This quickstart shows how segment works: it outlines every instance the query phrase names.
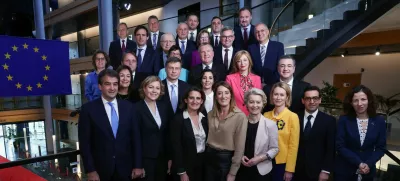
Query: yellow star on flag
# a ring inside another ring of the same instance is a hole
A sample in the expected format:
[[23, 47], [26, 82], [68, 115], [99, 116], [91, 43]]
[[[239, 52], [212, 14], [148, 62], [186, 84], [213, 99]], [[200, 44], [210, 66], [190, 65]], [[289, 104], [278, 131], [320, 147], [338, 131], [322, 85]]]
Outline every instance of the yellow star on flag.
[[18, 83], [14, 85], [18, 88], [16, 89], [21, 89], [22, 86], [23, 85], [18, 82]]
[[24, 49], [28, 49], [29, 44], [28, 46], [25, 42], [25, 44], [23, 44]]
[[50, 66], [47, 65], [45, 68], [48, 72], [50, 70]]
[[47, 60], [47, 56], [43, 55], [42, 58], [42, 60], [46, 61]]
[[4, 70], [8, 70], [9, 66], [7, 64], [3, 64], [5, 65], [2, 65], [4, 69]]
[[32, 49], [34, 49], [34, 52], [39, 52], [39, 48], [36, 47]]
[[18, 47], [15, 45], [12, 47], [13, 51], [17, 51], [16, 52], [18, 51]]
[[46, 75], [43, 77], [44, 81], [48, 81], [48, 76]]
[[12, 81], [13, 77], [14, 76], [8, 75], [7, 77], [8, 81]]
[[37, 88], [42, 88], [42, 84], [40, 82], [36, 84], [37, 86]]
[[32, 91], [32, 88], [29, 84], [28, 87], [26, 87], [28, 91]]
[[8, 53], [4, 54], [6, 59], [10, 59], [11, 55], [7, 52]]

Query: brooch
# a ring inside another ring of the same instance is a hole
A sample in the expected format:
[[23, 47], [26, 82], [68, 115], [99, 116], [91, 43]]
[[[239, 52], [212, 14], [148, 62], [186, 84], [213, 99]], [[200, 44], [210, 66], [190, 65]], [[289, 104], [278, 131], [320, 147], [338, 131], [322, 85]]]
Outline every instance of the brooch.
[[282, 120], [278, 120], [280, 121], [277, 121], [277, 124], [278, 130], [282, 130], [284, 128], [285, 124], [286, 123]]

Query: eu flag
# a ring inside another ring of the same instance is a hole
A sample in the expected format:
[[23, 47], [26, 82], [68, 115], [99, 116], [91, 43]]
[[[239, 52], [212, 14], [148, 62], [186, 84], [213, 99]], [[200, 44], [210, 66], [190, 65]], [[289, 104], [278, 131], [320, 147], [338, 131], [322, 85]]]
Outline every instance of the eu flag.
[[71, 86], [69, 58], [69, 46], [67, 42], [48, 40], [33, 39], [5, 36], [0, 36], [0, 97], [25, 96], [50, 95], [71, 94]]

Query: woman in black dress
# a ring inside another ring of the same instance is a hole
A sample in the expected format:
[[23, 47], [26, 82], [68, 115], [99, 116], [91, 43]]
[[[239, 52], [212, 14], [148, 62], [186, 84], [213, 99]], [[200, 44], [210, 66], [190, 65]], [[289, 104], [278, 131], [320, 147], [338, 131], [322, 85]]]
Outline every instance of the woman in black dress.
[[118, 90], [117, 99], [120, 99], [129, 100], [129, 93], [131, 90], [131, 82], [132, 73], [131, 69], [127, 66], [126, 65], [122, 65], [118, 67], [117, 72], [119, 74], [120, 80]]

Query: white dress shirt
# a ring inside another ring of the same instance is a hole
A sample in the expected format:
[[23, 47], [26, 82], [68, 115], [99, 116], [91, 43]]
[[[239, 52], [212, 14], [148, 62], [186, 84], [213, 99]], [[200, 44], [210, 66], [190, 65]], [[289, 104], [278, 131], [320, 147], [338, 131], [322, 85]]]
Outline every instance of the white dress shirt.
[[[294, 78], [292, 77], [288, 83], [287, 83], [289, 86], [292, 92], [293, 82]], [[285, 82], [281, 80], [283, 79], [280, 79], [280, 82], [283, 82]]]
[[250, 35], [251, 24], [250, 24], [246, 27], [241, 27], [242, 36], [244, 39], [244, 28], [247, 28], [246, 32], [247, 30], [247, 34], [248, 40], [250, 38], [249, 34]]
[[207, 113], [211, 111], [213, 107], [213, 103], [214, 93], [212, 90], [211, 93], [207, 95], [206, 94], [206, 99], [204, 105], [207, 112]]
[[135, 72], [132, 72], [132, 77], [131, 78], [133, 83], [135, 76]]
[[[205, 69], [207, 65], [202, 63], [203, 71]], [[213, 63], [211, 63], [208, 65], [210, 70], [212, 69], [212, 67]]]
[[146, 104], [153, 117], [157, 124], [159, 128], [161, 127], [161, 123], [162, 123], [161, 119], [157, 106], [156, 102], [155, 105], [156, 110], [155, 114], [154, 111], [153, 113], [146, 101], [144, 101]]
[[[102, 96], [101, 96], [105, 109], [108, 118], [110, 123], [110, 126], [112, 126], [111, 117], [111, 106], [107, 103], [110, 101], [108, 101]], [[112, 103], [117, 115], [117, 117], [119, 117], [118, 106], [117, 99], [115, 98], [110, 102]]]
[[311, 123], [311, 127], [313, 126], [315, 119], [318, 113], [318, 109], [312, 113], [311, 114], [306, 111], [305, 112], [303, 120], [304, 120], [303, 130], [304, 130], [308, 121], [308, 116], [311, 115], [312, 115], [312, 117], [310, 121]]
[[123, 41], [124, 39], [125, 47], [127, 47], [127, 38], [123, 39], [120, 39], [120, 45], [122, 49]]
[[205, 117], [200, 111], [199, 114], [199, 119], [198, 117], [199, 128], [198, 128], [194, 125], [192, 120], [189, 115], [189, 113], [185, 110], [183, 113], [183, 118], [185, 119], [189, 118], [191, 123], [195, 139], [196, 145], [197, 153], [201, 153], [205, 151], [206, 138], [206, 134], [202, 125], [201, 121], [203, 117]]
[[229, 68], [230, 67], [233, 54], [233, 48], [232, 46], [228, 48], [222, 47], [222, 64], [224, 61], [225, 53], [225, 49], [229, 49], [228, 54], [228, 70]]
[[151, 32], [151, 37], [150, 35], [151, 41], [152, 46], [153, 44], [154, 39], [153, 41], [154, 38], [154, 34], [158, 34], [157, 35], [155, 38], [156, 40], [155, 41], [158, 45], [158, 36], [160, 35], [159, 32], [159, 31], [155, 32]]
[[171, 85], [175, 85], [174, 90], [176, 97], [178, 97], [178, 80], [174, 83], [170, 82], [167, 78], [166, 80], [167, 84], [169, 93], [170, 99], [172, 98], [172, 92]]
[[[268, 43], [269, 45], [269, 40], [264, 44], [260, 44], [260, 55], [262, 51], [262, 46], [266, 47], [265, 48], [265, 53], [267, 53]], [[264, 66], [265, 58], [266, 57], [261, 57], [262, 62], [262, 66]]]
[[142, 50], [140, 53], [142, 58], [142, 62], [143, 61], [145, 54], [146, 48], [147, 50], [147, 45], [145, 44], [144, 46], [140, 47], [138, 46], [136, 51], [136, 55], [138, 55], [139, 51], [139, 49], [143, 49]]

